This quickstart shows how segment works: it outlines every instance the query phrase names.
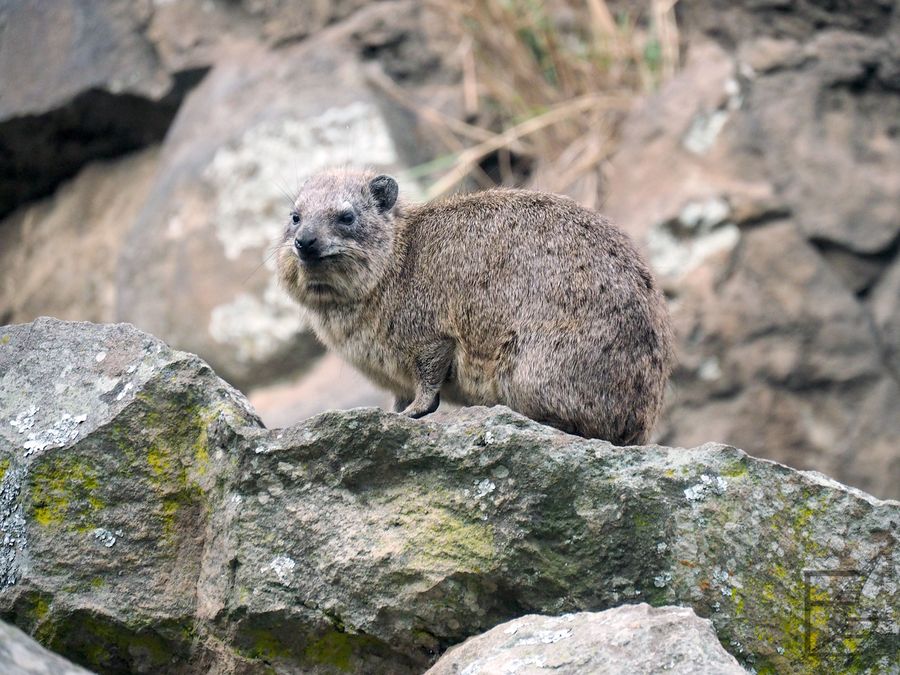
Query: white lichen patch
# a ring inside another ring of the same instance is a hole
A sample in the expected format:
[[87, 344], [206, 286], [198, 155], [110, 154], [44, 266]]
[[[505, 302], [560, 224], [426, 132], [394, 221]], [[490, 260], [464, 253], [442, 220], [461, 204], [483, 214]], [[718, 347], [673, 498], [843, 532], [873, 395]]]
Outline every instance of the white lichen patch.
[[101, 543], [104, 547], [109, 548], [113, 547], [117, 540], [117, 538], [122, 536], [122, 532], [118, 530], [114, 533], [104, 528], [95, 528], [92, 532], [95, 539]]
[[672, 579], [672, 573], [666, 572], [659, 575], [655, 576], [653, 580], [654, 586], [658, 588], [662, 588], [666, 586]]
[[721, 109], [717, 109], [709, 112], [701, 112], [695, 115], [687, 132], [682, 141], [684, 148], [695, 154], [700, 155], [706, 154], [713, 146], [730, 115], [728, 111]]
[[716, 357], [711, 357], [704, 360], [700, 365], [698, 369], [698, 375], [701, 380], [708, 382], [720, 379], [722, 375], [719, 359]]
[[553, 644], [562, 640], [568, 639], [573, 633], [572, 629], [567, 628], [565, 629], [546, 631], [537, 631], [530, 635], [518, 639], [515, 644], [518, 646], [523, 646], [543, 644]]
[[647, 245], [652, 265], [660, 275], [678, 279], [699, 266], [706, 260], [717, 253], [734, 249], [740, 238], [739, 228], [728, 220], [732, 210], [727, 201], [718, 197], [687, 203], [676, 218], [661, 222], [652, 227], [647, 236]]
[[276, 557], [267, 565], [262, 568], [261, 573], [265, 575], [271, 572], [280, 584], [285, 585], [289, 585], [292, 579], [294, 571], [296, 567], [296, 562], [289, 557], [281, 555]]
[[719, 107], [713, 110], [700, 111], [694, 116], [688, 129], [682, 140], [683, 147], [694, 154], [703, 155], [711, 150], [725, 125], [733, 112], [741, 107], [743, 100], [739, 82], [732, 78], [725, 82], [724, 89], [725, 99]]
[[738, 576], [731, 574], [725, 569], [717, 567], [713, 569], [712, 576], [713, 586], [718, 589], [723, 597], [732, 597], [734, 590], [743, 588], [743, 584]]
[[133, 383], [129, 382], [124, 385], [124, 386], [120, 392], [116, 396], [116, 401], [121, 401], [128, 393], [133, 387]]
[[695, 233], [705, 232], [718, 225], [725, 223], [731, 212], [731, 207], [727, 201], [719, 197], [689, 202], [683, 207], [678, 217], [679, 222], [688, 232]]
[[55, 425], [35, 432], [28, 432], [28, 439], [23, 444], [25, 458], [35, 452], [40, 452], [49, 447], [62, 447], [74, 440], [78, 435], [78, 426], [86, 420], [87, 416], [83, 414], [74, 416], [66, 412]]
[[95, 357], [95, 362], [99, 363], [103, 362], [106, 358], [108, 353], [104, 351], [100, 351]]
[[725, 493], [728, 485], [727, 480], [720, 476], [712, 477], [706, 474], [700, 475], [700, 482], [684, 490], [684, 495], [688, 501], [702, 501], [711, 494], [721, 495]]
[[261, 297], [250, 293], [242, 293], [229, 302], [214, 308], [211, 314], [208, 331], [213, 340], [230, 346], [239, 362], [250, 363], [264, 360], [278, 352], [305, 330], [306, 323], [297, 307], [278, 286], [273, 276]]
[[36, 406], [32, 405], [27, 409], [20, 413], [14, 420], [10, 421], [10, 425], [20, 433], [24, 433], [34, 426], [34, 417], [40, 409]]
[[490, 494], [496, 490], [496, 486], [490, 479], [482, 479], [484, 480], [474, 482], [475, 489], [474, 495], [477, 500]]
[[236, 259], [244, 250], [269, 246], [278, 235], [287, 215], [284, 190], [294, 190], [309, 175], [325, 167], [344, 164], [385, 166], [398, 164], [398, 154], [384, 119], [374, 104], [361, 100], [346, 106], [331, 108], [314, 117], [287, 117], [266, 121], [251, 129], [237, 141], [222, 148], [215, 156], [203, 176], [216, 192], [214, 226], [227, 258]]

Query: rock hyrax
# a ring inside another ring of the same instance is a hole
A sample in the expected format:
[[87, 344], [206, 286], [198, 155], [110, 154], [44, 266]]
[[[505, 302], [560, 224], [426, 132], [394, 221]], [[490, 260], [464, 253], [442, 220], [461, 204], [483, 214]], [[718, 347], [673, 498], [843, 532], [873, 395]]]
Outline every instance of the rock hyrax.
[[316, 335], [375, 382], [396, 395], [396, 409], [413, 418], [435, 411], [441, 397], [467, 406], [503, 404], [531, 418], [569, 432], [622, 444], [644, 443], [658, 415], [673, 356], [671, 329], [664, 301], [647, 266], [627, 236], [600, 215], [562, 196], [523, 190], [493, 190], [457, 196], [420, 205], [399, 202], [397, 181], [371, 172], [332, 170], [314, 175], [303, 184], [293, 206], [278, 257], [278, 274], [285, 288], [308, 311]]

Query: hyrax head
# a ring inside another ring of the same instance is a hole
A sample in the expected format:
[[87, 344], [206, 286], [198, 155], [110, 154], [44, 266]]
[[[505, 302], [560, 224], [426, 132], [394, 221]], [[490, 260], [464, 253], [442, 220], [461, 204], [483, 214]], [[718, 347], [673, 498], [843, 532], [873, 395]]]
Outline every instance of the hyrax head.
[[278, 275], [285, 288], [302, 304], [311, 306], [358, 301], [370, 293], [385, 273], [393, 252], [398, 184], [392, 177], [371, 172], [355, 172], [344, 170], [331, 170], [314, 175], [303, 184], [290, 212], [278, 258]]

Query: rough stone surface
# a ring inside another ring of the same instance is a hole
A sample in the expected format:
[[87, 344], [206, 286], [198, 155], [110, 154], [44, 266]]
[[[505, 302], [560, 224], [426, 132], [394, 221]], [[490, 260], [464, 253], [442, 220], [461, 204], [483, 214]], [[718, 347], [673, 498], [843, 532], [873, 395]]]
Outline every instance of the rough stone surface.
[[873, 290], [869, 304], [879, 332], [881, 344], [887, 356], [889, 366], [897, 378], [900, 379], [900, 257], [898, 257]]
[[450, 646], [520, 615], [604, 610], [627, 602], [688, 606], [711, 621], [723, 646], [747, 668], [778, 673], [888, 672], [900, 658], [898, 635], [900, 503], [876, 499], [816, 473], [799, 472], [715, 443], [692, 449], [653, 447], [619, 448], [566, 435], [501, 408], [475, 408], [417, 421], [371, 408], [327, 413], [286, 429], [263, 429], [241, 395], [217, 378], [206, 364], [126, 325], [100, 326], [45, 320], [0, 329], [0, 581], [0, 614], [68, 658], [99, 671], [164, 672], [347, 672], [420, 673]]
[[111, 322], [115, 315], [115, 286], [110, 282], [116, 276], [116, 264], [126, 232], [125, 224], [133, 222], [146, 199], [154, 178], [158, 154], [157, 149], [149, 149], [119, 159], [90, 165], [50, 197], [20, 209], [0, 224], [0, 323], [23, 323], [43, 314], [65, 319]]
[[170, 70], [160, 64], [144, 31], [155, 5], [149, 0], [65, 0], [49, 3], [38, 0], [21, 0], [0, 4], [0, 132], [0, 219], [21, 203], [45, 195], [92, 159], [114, 157], [161, 140], [186, 92], [201, 78], [206, 68], [186, 64], [182, 69]]
[[48, 651], [26, 634], [13, 626], [0, 621], [0, 675], [90, 675], [90, 672]]
[[426, 675], [492, 675], [502, 673], [533, 675], [550, 672], [562, 675], [637, 673], [671, 673], [675, 675], [694, 675], [698, 673], [716, 673], [720, 675], [741, 675], [747, 672], [720, 646], [709, 620], [699, 618], [690, 608], [672, 607], [654, 608], [645, 603], [621, 606], [598, 613], [585, 612], [552, 617], [529, 615], [500, 625], [451, 649], [428, 671]]
[[864, 1], [832, 13], [813, 2], [781, 3], [698, 0], [678, 4], [680, 25], [688, 45], [684, 67], [674, 79], [635, 108], [623, 124], [621, 146], [610, 167], [606, 211], [642, 242], [665, 287], [680, 340], [679, 362], [658, 440], [667, 444], [692, 445], [713, 438], [801, 468], [815, 468], [883, 497], [900, 498], [900, 462], [895, 443], [900, 434], [900, 375], [896, 354], [897, 261], [900, 242], [900, 60], [900, 10], [894, 2]]

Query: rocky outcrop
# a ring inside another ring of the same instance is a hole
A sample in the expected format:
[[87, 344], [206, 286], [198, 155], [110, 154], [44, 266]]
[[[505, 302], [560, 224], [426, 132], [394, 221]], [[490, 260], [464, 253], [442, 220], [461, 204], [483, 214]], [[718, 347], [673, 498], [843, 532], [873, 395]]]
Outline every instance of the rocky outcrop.
[[688, 446], [713, 437], [800, 468], [815, 468], [883, 497], [900, 498], [900, 464], [895, 439], [900, 437], [900, 370], [897, 366], [896, 303], [900, 264], [900, 144], [897, 139], [900, 110], [900, 12], [896, 3], [877, 0], [855, 3], [847, 11], [829, 12], [816, 3], [738, 3], [698, 0], [678, 4], [680, 23], [688, 44], [682, 72], [633, 111], [623, 125], [620, 149], [611, 165], [607, 206], [609, 214], [642, 241], [665, 286], [680, 337], [679, 364], [659, 441]]
[[81, 171], [76, 178], [62, 187], [51, 197], [18, 210], [0, 225], [0, 237], [4, 243], [0, 250], [0, 323], [17, 323], [44, 314], [64, 319], [112, 322], [115, 317], [116, 288], [112, 281], [117, 273], [117, 260], [126, 236], [124, 224], [134, 221], [147, 197], [156, 174], [159, 149], [151, 148], [120, 159], [94, 163]]
[[23, 0], [4, 4], [0, 11], [0, 79], [4, 84], [0, 93], [0, 219], [23, 202], [45, 195], [91, 160], [118, 156], [161, 140], [187, 91], [201, 79], [206, 67], [189, 63], [170, 69], [161, 63], [145, 31], [153, 13], [151, 1], [63, 0], [53, 3]]
[[508, 672], [525, 673], [548, 671], [562, 675], [580, 675], [584, 673], [671, 673], [675, 675], [694, 675], [698, 673], [716, 673], [722, 675], [741, 675], [747, 672], [720, 645], [709, 621], [698, 617], [688, 608], [671, 607], [653, 608], [645, 603], [627, 605], [597, 613], [584, 612], [553, 617], [529, 615], [500, 625], [451, 649], [428, 671], [428, 675], [489, 675]]
[[41, 647], [37, 642], [15, 627], [0, 622], [0, 673], [12, 675], [90, 675], [90, 672], [73, 664]]
[[[0, 323], [22, 323], [42, 314], [101, 321], [127, 320], [207, 359], [225, 379], [246, 389], [274, 385], [312, 370], [321, 352], [294, 308], [275, 289], [265, 258], [283, 217], [284, 195], [324, 158], [376, 163], [393, 170], [434, 159], [440, 134], [362, 84], [364, 67], [376, 63], [412, 97], [441, 109], [460, 109], [463, 97], [454, 60], [460, 49], [420, 4], [406, 0], [163, 2], [120, 0], [16, 0], [0, 6], [0, 83], [0, 147]], [[713, 437], [801, 468], [817, 468], [882, 497], [900, 497], [895, 439], [900, 433], [900, 332], [896, 299], [900, 296], [900, 158], [897, 139], [900, 12], [890, 0], [864, 0], [834, 11], [807, 0], [795, 3], [683, 0], [676, 5], [686, 61], [674, 81], [636, 105], [621, 128], [621, 146], [605, 176], [604, 210], [644, 242], [672, 302], [680, 339], [680, 361], [659, 442], [692, 446]], [[343, 407], [379, 399], [347, 368], [326, 396]], [[280, 385], [267, 420], [311, 407], [302, 397], [313, 381], [291, 395]], [[265, 391], [257, 398], [267, 407], [274, 394]]]
[[61, 0], [52, 4], [35, 0], [15, 0], [0, 7], [0, 116], [0, 218], [27, 201], [44, 196], [92, 160], [115, 157], [161, 141], [185, 96], [220, 59], [241, 51], [234, 46], [248, 41], [271, 46], [298, 40], [352, 14], [364, 4], [358, 0], [322, 3], [297, 3], [274, 0], [243, 0], [228, 3], [156, 2], [149, 0]]
[[101, 326], [45, 320], [0, 329], [0, 614], [57, 652], [99, 672], [257, 672], [267, 665], [279, 672], [420, 672], [448, 647], [518, 616], [600, 610], [631, 602], [688, 606], [711, 621], [723, 646], [748, 668], [790, 673], [886, 670], [897, 658], [900, 504], [877, 499], [815, 473], [803, 473], [715, 443], [691, 449], [650, 446], [625, 449], [566, 435], [503, 409], [468, 408], [450, 416], [413, 420], [371, 408], [327, 413], [286, 429], [265, 430], [241, 395], [216, 377], [206, 364], [126, 325]]

